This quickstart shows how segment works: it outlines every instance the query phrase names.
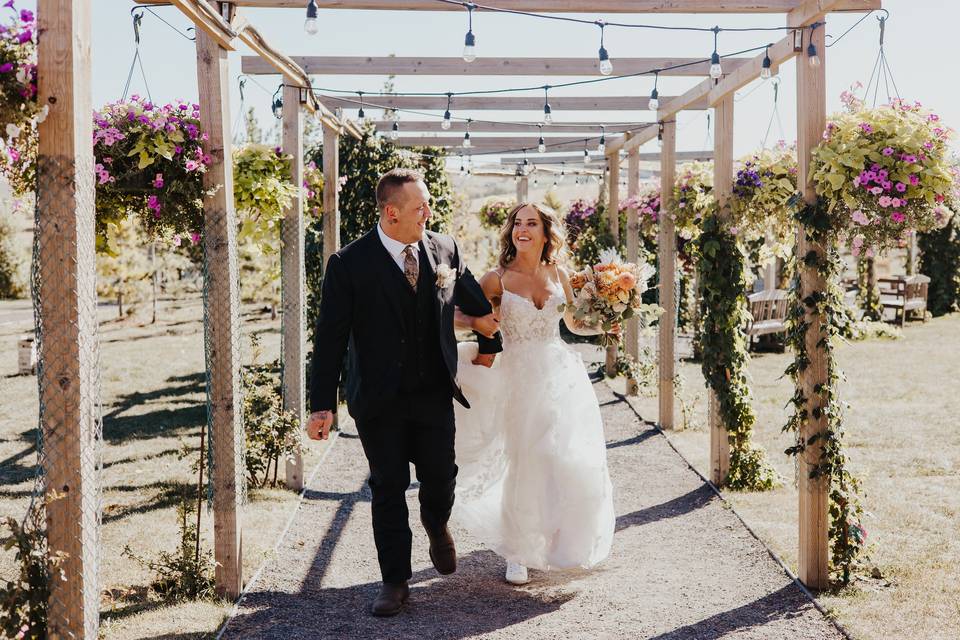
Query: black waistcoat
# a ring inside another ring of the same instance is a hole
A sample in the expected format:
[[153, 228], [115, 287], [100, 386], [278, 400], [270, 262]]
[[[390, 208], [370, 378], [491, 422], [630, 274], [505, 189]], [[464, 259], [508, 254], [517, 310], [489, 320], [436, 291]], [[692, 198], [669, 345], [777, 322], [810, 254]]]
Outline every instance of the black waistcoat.
[[400, 390], [405, 393], [421, 393], [434, 392], [449, 393], [450, 387], [449, 374], [443, 360], [437, 323], [433, 277], [426, 254], [421, 249], [419, 259], [419, 277], [416, 294], [409, 286], [405, 287], [401, 305], [405, 320], [404, 345], [401, 371]]

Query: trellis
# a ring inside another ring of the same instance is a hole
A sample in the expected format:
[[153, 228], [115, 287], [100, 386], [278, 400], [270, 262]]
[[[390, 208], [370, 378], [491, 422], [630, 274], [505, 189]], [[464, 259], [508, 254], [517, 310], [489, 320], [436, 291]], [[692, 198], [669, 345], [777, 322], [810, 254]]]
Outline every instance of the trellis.
[[[93, 164], [90, 143], [90, 0], [37, 0], [41, 32], [39, 55], [39, 99], [50, 106], [50, 115], [40, 127], [38, 210], [41, 333], [41, 432], [48, 450], [44, 463], [48, 491], [60, 497], [47, 511], [50, 553], [66, 552], [68, 580], [51, 582], [50, 623], [51, 637], [97, 637], [99, 593], [96, 577], [99, 518], [95, 464], [99, 421], [93, 249]], [[207, 287], [208, 388], [215, 464], [213, 471], [217, 587], [222, 596], [235, 599], [242, 588], [240, 502], [243, 479], [238, 387], [236, 256], [230, 149], [227, 52], [243, 42], [284, 79], [283, 146], [294, 157], [293, 178], [298, 183], [302, 169], [302, 110], [317, 113], [324, 126], [324, 256], [339, 249], [337, 146], [341, 134], [359, 135], [359, 129], [335, 116], [331, 109], [353, 107], [355, 102], [338, 96], [316, 97], [306, 74], [349, 68], [350, 73], [396, 73], [417, 61], [399, 58], [352, 66], [349, 59], [298, 62], [277, 53], [235, 9], [239, 7], [304, 7], [302, 0], [237, 0], [231, 3], [202, 0], [173, 0], [173, 4], [197, 26], [198, 81], [204, 130], [210, 135], [204, 150], [214, 158], [204, 180], [223, 186], [205, 205], [205, 253], [210, 266]], [[730, 62], [722, 79], [704, 79], [683, 95], [661, 99], [655, 125], [634, 129], [630, 123], [611, 123], [608, 147], [610, 230], [617, 236], [620, 154], [626, 155], [628, 195], [637, 193], [641, 144], [660, 137], [661, 211], [670, 212], [676, 160], [676, 114], [683, 110], [713, 108], [717, 114], [714, 151], [716, 185], [730, 184], [732, 176], [733, 92], [761, 75], [763, 56]], [[831, 11], [880, 9], [880, 0], [598, 0], [588, 5], [570, 0], [499, 0], [497, 6], [507, 9], [563, 13], [786, 13], [789, 32], [766, 51], [775, 66], [795, 57], [812, 41], [824, 59], [824, 29], [809, 29]], [[302, 196], [293, 202], [283, 224], [284, 406], [303, 416], [303, 269]], [[828, 586], [828, 478], [812, 479], [806, 471], [818, 461], [822, 447], [810, 438], [826, 429], [825, 417], [808, 420], [802, 438], [813, 443], [805, 449], [799, 480], [799, 579], [817, 589]], [[797, 65], [799, 186], [807, 203], [816, 200], [810, 175], [810, 152], [825, 127], [825, 66]], [[676, 314], [668, 303], [659, 325], [659, 424], [666, 429], [674, 426], [673, 383]], [[578, 60], [520, 62], [491, 59], [475, 66], [446, 61], [461, 72], [506, 75], [576, 75], [595, 63]], [[823, 319], [808, 312], [807, 347], [811, 360], [799, 383], [808, 399], [817, 397], [813, 390], [826, 382], [828, 358], [818, 344]], [[344, 9], [453, 11], [462, 7], [425, 0], [315, 0], [319, 8]], [[660, 300], [672, 300], [675, 287], [676, 236], [669, 215], [662, 215], [659, 231]], [[565, 110], [639, 109], [645, 98], [604, 96], [594, 98], [552, 97], [550, 102]], [[726, 433], [711, 410], [711, 479], [723, 480]], [[388, 108], [444, 109], [445, 98], [383, 96], [375, 102]], [[498, 97], [496, 109], [540, 109], [540, 98]], [[801, 279], [802, 298], [824, 292], [827, 283], [808, 273]], [[637, 211], [628, 215], [628, 259], [637, 259]], [[287, 485], [303, 486], [301, 463], [295, 458], [287, 464]], [[825, 249], [798, 234], [798, 252], [823, 254]], [[459, 109], [483, 108], [494, 101], [458, 98]], [[628, 326], [628, 349], [637, 349], [636, 325]], [[636, 58], [625, 69], [664, 64]], [[722, 212], [730, 195], [722, 186], [716, 191]], [[412, 74], [445, 73], [437, 63]], [[683, 75], [705, 75], [703, 66], [691, 66]], [[559, 124], [557, 131], [575, 133], [575, 127]], [[811, 399], [807, 410], [817, 416]]]

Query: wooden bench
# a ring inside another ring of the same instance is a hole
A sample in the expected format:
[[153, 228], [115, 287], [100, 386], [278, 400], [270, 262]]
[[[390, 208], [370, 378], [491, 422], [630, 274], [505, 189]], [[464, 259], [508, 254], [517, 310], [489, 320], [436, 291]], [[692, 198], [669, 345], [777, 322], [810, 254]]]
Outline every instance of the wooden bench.
[[923, 275], [914, 275], [877, 279], [880, 295], [880, 301], [884, 309], [890, 308], [894, 310], [894, 323], [898, 317], [901, 328], [905, 325], [907, 314], [912, 311], [919, 311], [921, 318], [925, 323], [930, 277]]
[[788, 306], [788, 291], [775, 289], [755, 293], [748, 296], [751, 318], [746, 329], [750, 346], [753, 345], [754, 338], [777, 333], [786, 332], [786, 322]]

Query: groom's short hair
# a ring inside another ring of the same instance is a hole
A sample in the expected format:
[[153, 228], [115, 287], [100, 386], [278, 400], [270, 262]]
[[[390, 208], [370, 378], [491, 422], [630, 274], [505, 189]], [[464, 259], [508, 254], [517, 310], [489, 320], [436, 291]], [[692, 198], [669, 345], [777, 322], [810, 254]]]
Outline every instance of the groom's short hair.
[[402, 168], [395, 168], [382, 175], [379, 180], [376, 190], [376, 197], [378, 209], [382, 212], [387, 204], [395, 204], [394, 199], [395, 195], [405, 184], [424, 180], [423, 175], [418, 171], [414, 169]]

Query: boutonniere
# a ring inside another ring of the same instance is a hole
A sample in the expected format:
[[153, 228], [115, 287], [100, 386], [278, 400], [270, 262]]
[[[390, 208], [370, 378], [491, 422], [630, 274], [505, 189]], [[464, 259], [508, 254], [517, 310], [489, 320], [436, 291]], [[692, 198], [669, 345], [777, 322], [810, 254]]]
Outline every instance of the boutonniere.
[[455, 281], [456, 277], [456, 273], [449, 265], [441, 263], [436, 267], [436, 286], [441, 289], [444, 289], [452, 285]]

